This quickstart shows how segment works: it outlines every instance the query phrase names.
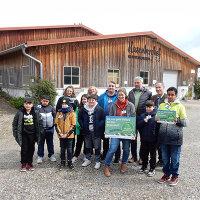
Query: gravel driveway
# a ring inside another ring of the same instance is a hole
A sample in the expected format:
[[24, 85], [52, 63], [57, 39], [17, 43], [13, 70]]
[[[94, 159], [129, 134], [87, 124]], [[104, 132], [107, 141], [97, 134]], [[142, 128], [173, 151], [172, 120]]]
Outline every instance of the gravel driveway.
[[179, 183], [176, 187], [171, 187], [166, 184], [160, 184], [156, 182], [162, 175], [161, 168], [157, 168], [155, 177], [149, 177], [137, 174], [139, 167], [132, 164], [128, 164], [128, 171], [124, 174], [119, 173], [120, 165], [111, 165], [111, 170], [112, 176], [109, 178], [104, 176], [103, 170], [103, 166], [98, 170], [94, 170], [94, 161], [88, 168], [81, 168], [82, 159], [74, 165], [76, 170], [72, 171], [68, 169], [62, 171], [58, 171], [59, 159], [59, 146], [56, 134], [54, 136], [56, 157], [58, 161], [56, 163], [52, 163], [46, 158], [43, 164], [36, 165], [36, 153], [34, 157], [35, 171], [23, 173], [19, 172], [20, 166], [20, 149], [12, 135], [12, 121], [16, 110], [8, 105], [9, 104], [0, 98], [0, 199], [5, 200], [43, 199], [41, 200], [52, 199], [58, 200], [65, 199], [150, 199], [200, 199], [200, 158], [200, 101], [193, 101], [183, 102], [186, 108], [188, 117], [188, 122], [189, 126], [184, 130], [184, 145], [182, 146]]

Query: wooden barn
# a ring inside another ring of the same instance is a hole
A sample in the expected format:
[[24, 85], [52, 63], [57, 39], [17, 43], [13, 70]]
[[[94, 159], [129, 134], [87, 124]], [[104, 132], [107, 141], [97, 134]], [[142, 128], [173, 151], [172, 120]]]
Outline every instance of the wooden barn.
[[133, 88], [134, 76], [142, 76], [144, 79], [144, 84], [150, 88], [154, 85], [156, 81], [163, 81], [166, 87], [173, 86], [178, 87], [179, 91], [187, 91], [188, 86], [190, 86], [197, 80], [197, 73], [200, 62], [193, 58], [153, 32], [144, 32], [124, 34], [107, 35], [103, 35], [81, 24], [77, 25], [63, 26], [26, 27], [10, 28], [0, 28], [0, 87], [12, 91], [16, 91], [13, 94], [17, 96], [29, 80], [29, 76], [35, 76], [50, 80], [54, 80], [56, 84], [56, 88], [63, 90], [67, 85], [72, 85], [79, 90], [93, 85], [99, 88], [106, 88], [109, 81], [114, 80], [119, 87]]

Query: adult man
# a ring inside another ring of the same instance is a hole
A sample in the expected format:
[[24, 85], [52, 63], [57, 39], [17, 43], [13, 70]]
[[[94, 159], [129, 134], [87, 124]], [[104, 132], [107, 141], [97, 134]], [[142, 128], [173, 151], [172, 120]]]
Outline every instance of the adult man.
[[[136, 115], [136, 121], [140, 116], [141, 114], [145, 112], [145, 107], [146, 101], [151, 99], [152, 94], [149, 90], [144, 87], [143, 86], [143, 78], [138, 76], [139, 77], [135, 77], [134, 82], [135, 89], [134, 87], [129, 93], [129, 101], [133, 103], [135, 105]], [[136, 140], [132, 140], [131, 143], [131, 151], [132, 157], [128, 162], [130, 163], [137, 162], [137, 138], [136, 136]], [[138, 163], [141, 164], [141, 162]], [[141, 152], [140, 153], [141, 155]]]
[[[158, 110], [159, 105], [162, 103], [164, 103], [165, 97], [166, 99], [166, 94], [164, 93], [165, 85], [164, 87], [163, 83], [159, 82], [156, 82], [155, 85], [156, 92], [157, 94], [152, 96], [151, 99], [153, 102], [154, 100], [154, 103]], [[161, 150], [159, 145], [157, 149], [158, 151], [158, 159], [157, 166], [161, 166], [163, 165], [162, 156]], [[159, 124], [157, 124], [156, 129], [156, 135], [158, 135], [159, 129]]]
[[[116, 87], [116, 83], [114, 81], [110, 81], [109, 86], [108, 84], [108, 89], [101, 95], [100, 96], [98, 100], [98, 104], [104, 109], [106, 117], [107, 115], [108, 117], [111, 106], [118, 98]], [[104, 136], [103, 141], [103, 149], [102, 160], [105, 160], [105, 158], [109, 148], [109, 138], [105, 138]], [[118, 163], [120, 158], [120, 145], [115, 155], [115, 158], [114, 163]]]

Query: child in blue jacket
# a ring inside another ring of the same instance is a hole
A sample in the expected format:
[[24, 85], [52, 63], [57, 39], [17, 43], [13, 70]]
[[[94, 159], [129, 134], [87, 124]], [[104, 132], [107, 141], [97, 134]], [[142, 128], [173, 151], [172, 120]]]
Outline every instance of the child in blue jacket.
[[150, 159], [149, 164], [150, 162], [150, 168], [148, 174], [149, 178], [150, 177], [154, 176], [155, 172], [156, 162], [156, 135], [155, 131], [156, 127], [155, 116], [156, 116], [156, 112], [155, 108], [154, 103], [152, 100], [148, 100], [146, 103], [146, 112], [141, 115], [137, 121], [137, 126], [139, 127], [141, 140], [141, 159], [143, 160], [142, 167], [138, 172], [139, 173], [145, 173], [143, 172], [147, 171], [148, 159], [149, 153], [150, 155]]

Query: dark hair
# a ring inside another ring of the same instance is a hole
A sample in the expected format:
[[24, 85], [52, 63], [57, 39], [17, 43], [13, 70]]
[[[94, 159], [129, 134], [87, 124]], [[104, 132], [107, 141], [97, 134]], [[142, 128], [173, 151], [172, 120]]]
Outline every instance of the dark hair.
[[146, 102], [146, 106], [149, 107], [154, 106], [154, 102], [151, 100], [147, 100]]
[[48, 95], [44, 95], [40, 98], [43, 99], [50, 100], [50, 97]]
[[88, 98], [86, 99], [90, 99], [91, 98], [96, 100], [97, 102], [98, 98], [98, 95], [94, 94], [88, 95]]
[[72, 96], [70, 97], [75, 98], [76, 98], [74, 90], [74, 87], [72, 86], [67, 86], [63, 93], [64, 96], [66, 96], [66, 92], [68, 88], [71, 88], [72, 90]]
[[111, 83], [115, 85], [116, 87], [116, 83], [117, 82], [113, 81], [108, 82]]
[[31, 97], [27, 97], [25, 98], [24, 99], [24, 103], [27, 103], [25, 102], [30, 103], [34, 103], [34, 101]]
[[169, 90], [170, 91], [174, 91], [177, 96], [177, 89], [174, 87], [169, 87], [167, 90], [167, 94]]
[[88, 99], [89, 94], [88, 96], [88, 94], [83, 94], [81, 97], [80, 103], [79, 106], [79, 113], [82, 108], [83, 108], [84, 104], [82, 102], [82, 98], [84, 97]]

